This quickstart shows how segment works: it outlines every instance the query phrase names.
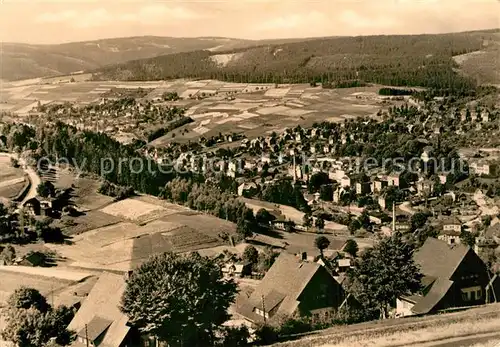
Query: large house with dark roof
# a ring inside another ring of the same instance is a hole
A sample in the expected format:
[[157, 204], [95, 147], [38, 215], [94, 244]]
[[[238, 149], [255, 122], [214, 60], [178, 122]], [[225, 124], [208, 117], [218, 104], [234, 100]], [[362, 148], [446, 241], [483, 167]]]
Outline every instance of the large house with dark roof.
[[97, 347], [101, 346], [110, 347], [132, 347], [147, 346], [142, 342], [138, 332], [128, 325], [128, 318], [119, 308], [121, 297], [126, 288], [126, 284], [124, 276], [110, 273], [103, 273], [99, 278], [73, 319], [69, 324], [68, 329], [76, 333], [76, 338], [71, 346], [77, 347], [92, 346]]
[[414, 255], [414, 259], [423, 275], [422, 282], [422, 295], [403, 296], [397, 300], [396, 311], [397, 316], [419, 315], [426, 314], [445, 309], [483, 304], [487, 301], [486, 296], [486, 291], [490, 278], [486, 265], [470, 247], [460, 244], [450, 245], [444, 241], [428, 238], [420, 249]]
[[313, 321], [319, 321], [331, 319], [332, 315], [344, 302], [346, 298], [346, 292], [325, 267], [317, 263], [305, 261], [299, 257], [289, 253], [282, 252], [260, 283], [248, 297], [244, 294], [240, 295], [236, 309], [237, 313], [252, 323], [268, 323], [272, 325], [277, 325], [289, 318], [306, 316], [311, 317]]

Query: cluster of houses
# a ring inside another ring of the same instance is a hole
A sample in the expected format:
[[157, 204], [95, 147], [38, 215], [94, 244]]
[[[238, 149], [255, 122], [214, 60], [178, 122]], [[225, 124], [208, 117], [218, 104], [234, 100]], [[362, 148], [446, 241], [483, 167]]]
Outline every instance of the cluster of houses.
[[[353, 293], [349, 293], [349, 287], [344, 274], [338, 272], [339, 267], [332, 267], [331, 262], [322, 258], [315, 262], [303, 256], [283, 252], [252, 293], [242, 293], [237, 301], [237, 314], [253, 324], [267, 323], [278, 324], [289, 318], [296, 318], [306, 316], [317, 322], [330, 322], [335, 312], [342, 308], [346, 309], [360, 307]], [[398, 298], [393, 304], [393, 316], [398, 317], [428, 314], [450, 309], [496, 302], [500, 291], [500, 282], [497, 275], [492, 276], [488, 271], [487, 267], [475, 252], [469, 247], [458, 243], [450, 244], [438, 239], [428, 238], [424, 244], [414, 255], [414, 260], [419, 266], [423, 275], [421, 292], [417, 294]]]
[[[350, 289], [342, 268], [348, 268], [349, 261], [344, 261], [341, 266], [323, 257], [310, 257], [303, 253], [293, 254], [285, 251], [280, 254], [259, 284], [252, 291], [242, 291], [236, 299], [233, 318], [243, 320], [249, 325], [268, 324], [278, 326], [285, 320], [291, 318], [309, 317], [313, 322], [330, 322], [337, 312], [342, 309], [351, 310], [359, 308], [360, 304]], [[414, 255], [414, 260], [419, 266], [423, 275], [420, 293], [398, 298], [393, 304], [392, 317], [418, 316], [496, 302], [500, 294], [500, 280], [497, 275], [492, 276], [483, 262], [470, 247], [458, 243], [452, 244], [429, 237], [424, 244]], [[129, 324], [127, 316], [120, 311], [120, 299], [126, 287], [128, 272], [123, 275], [112, 273], [103, 273], [82, 303], [68, 328], [76, 333], [77, 337], [72, 346], [105, 346], [114, 347], [154, 345], [155, 341], [147, 335], [142, 335]], [[238, 271], [235, 266], [231, 271]]]

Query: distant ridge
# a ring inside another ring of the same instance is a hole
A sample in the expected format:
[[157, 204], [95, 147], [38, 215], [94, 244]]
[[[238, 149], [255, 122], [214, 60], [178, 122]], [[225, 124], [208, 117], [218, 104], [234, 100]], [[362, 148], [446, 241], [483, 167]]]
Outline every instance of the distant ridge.
[[[350, 36], [302, 39], [298, 40], [270, 40], [219, 47], [216, 51], [203, 50], [166, 55], [108, 66], [95, 70], [95, 78], [118, 80], [152, 80], [182, 78], [201, 78], [250, 83], [329, 83], [333, 86], [355, 86], [364, 82], [390, 85], [431, 87], [441, 89], [469, 89], [472, 84], [481, 83], [494, 83], [494, 81], [485, 81], [483, 76], [498, 76], [498, 64], [488, 64], [487, 59], [493, 59], [499, 51], [500, 43], [500, 29], [441, 34]], [[481, 70], [481, 75], [476, 74], [475, 70], [460, 71], [461, 66], [452, 57], [486, 50], [493, 53], [482, 56], [481, 65], [489, 66], [489, 73]]]
[[[105, 66], [119, 65], [121, 69], [131, 70], [124, 63], [131, 61], [139, 61], [156, 57], [160, 60], [164, 60], [163, 56], [167, 55], [194, 52], [193, 56], [200, 55], [200, 51], [210, 51], [212, 55], [219, 54], [245, 53], [239, 64], [245, 63], [254, 64], [257, 70], [269, 62], [258, 62], [248, 61], [249, 56], [258, 51], [258, 47], [262, 48], [281, 45], [291, 46], [292, 54], [303, 59], [307, 59], [307, 52], [302, 51], [301, 45], [315, 52], [309, 55], [331, 55], [331, 50], [319, 50], [310, 42], [323, 42], [323, 45], [334, 45], [343, 40], [368, 40], [376, 38], [414, 37], [412, 38], [452, 36], [473, 37], [479, 40], [485, 35], [498, 41], [499, 28], [457, 33], [413, 35], [401, 35], [349, 36], [336, 36], [255, 40], [211, 36], [203, 37], [184, 37], [140, 36], [98, 39], [94, 40], [56, 44], [35, 44], [3, 42], [0, 52], [0, 76], [2, 80], [7, 81], [62, 75], [68, 74], [76, 71], [95, 71]], [[130, 71], [125, 79], [144, 79], [135, 71]], [[273, 64], [280, 68], [288, 68], [284, 61], [277, 61]], [[336, 54], [351, 54], [347, 51], [336, 50]], [[236, 60], [232, 59], [228, 65], [235, 65]], [[323, 58], [314, 57], [313, 62], [317, 62]], [[182, 72], [182, 76], [193, 75]], [[365, 50], [362, 54], [371, 54]], [[468, 49], [460, 53], [469, 53]], [[141, 63], [134, 62], [133, 67]], [[311, 64], [306, 64], [305, 68], [309, 68]], [[199, 62], [195, 65], [201, 65], [206, 64]], [[107, 74], [112, 70], [106, 68]], [[148, 65], [153, 61], [147, 60]], [[294, 48], [299, 51], [293, 53]], [[265, 61], [267, 56], [263, 56]], [[277, 60], [282, 60], [280, 56]]]

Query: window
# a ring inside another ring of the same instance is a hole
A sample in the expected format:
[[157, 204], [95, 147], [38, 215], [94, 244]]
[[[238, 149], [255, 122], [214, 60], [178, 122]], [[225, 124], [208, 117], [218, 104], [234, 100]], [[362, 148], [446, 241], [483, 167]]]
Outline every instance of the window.
[[260, 309], [256, 308], [255, 307], [254, 312], [257, 314], [263, 317], [268, 318], [269, 318], [269, 313], [267, 312], [264, 313], [264, 311]]
[[319, 315], [318, 313], [314, 313], [312, 316], [313, 323], [314, 322], [318, 322], [319, 320]]
[[462, 296], [462, 300], [465, 301], [473, 301], [480, 300], [482, 296], [482, 290], [480, 286], [476, 286], [474, 287], [462, 288], [461, 290]]

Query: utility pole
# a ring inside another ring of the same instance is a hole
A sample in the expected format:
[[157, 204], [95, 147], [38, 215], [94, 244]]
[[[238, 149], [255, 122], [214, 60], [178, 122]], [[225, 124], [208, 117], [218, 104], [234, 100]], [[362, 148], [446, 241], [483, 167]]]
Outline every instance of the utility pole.
[[87, 324], [85, 324], [85, 333], [86, 347], [89, 347], [88, 333]]
[[396, 227], [395, 229], [396, 221], [395, 206], [395, 202], [393, 202], [392, 211], [392, 227], [393, 235], [396, 231]]
[[264, 321], [264, 325], [266, 325], [266, 313], [265, 308], [264, 295], [262, 295], [262, 305], [263, 315]]

